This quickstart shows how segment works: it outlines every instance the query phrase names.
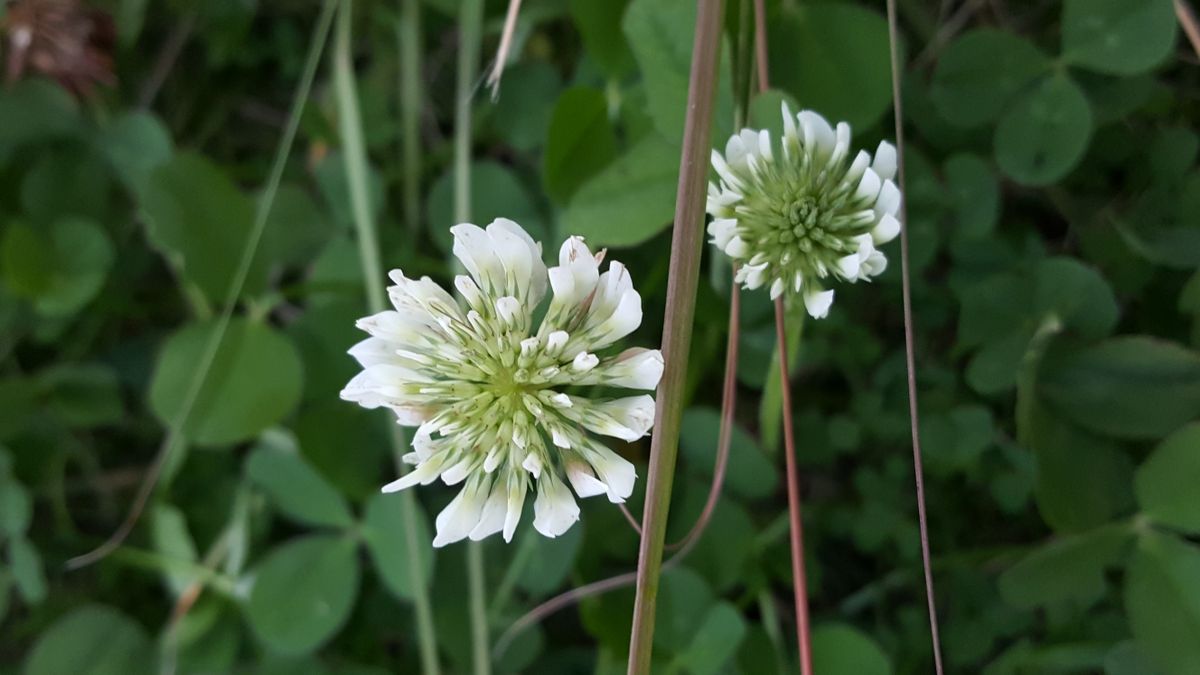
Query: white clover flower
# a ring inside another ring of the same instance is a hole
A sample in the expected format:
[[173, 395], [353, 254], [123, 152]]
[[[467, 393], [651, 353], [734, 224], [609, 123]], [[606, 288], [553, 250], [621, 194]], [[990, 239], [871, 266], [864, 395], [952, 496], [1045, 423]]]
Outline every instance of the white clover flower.
[[[390, 298], [395, 308], [363, 319], [357, 325], [371, 336], [349, 350], [364, 368], [341, 392], [342, 398], [369, 408], [390, 407], [402, 425], [418, 426], [406, 462], [416, 465], [410, 473], [382, 488], [388, 493], [441, 478], [447, 485], [463, 483], [461, 491], [437, 517], [435, 547], [468, 538], [477, 540], [499, 532], [510, 542], [521, 515], [528, 488], [536, 484], [534, 528], [550, 538], [562, 534], [579, 518], [579, 509], [564, 480], [582, 497], [604, 494], [616, 504], [630, 496], [636, 478], [635, 467], [584, 430], [632, 442], [648, 434], [654, 419], [654, 400], [649, 394], [597, 401], [563, 389], [584, 385], [653, 391], [664, 370], [660, 351], [634, 348], [607, 357], [600, 354], [642, 322], [641, 300], [625, 267], [614, 261], [600, 274], [601, 255], [593, 255], [579, 237], [569, 238], [561, 247], [558, 266], [546, 269], [540, 247], [516, 222], [499, 218], [485, 229], [465, 223], [452, 227], [455, 254], [469, 274], [454, 279], [461, 303], [427, 277], [408, 280], [399, 269], [391, 272]], [[533, 317], [549, 286], [552, 299], [535, 331]]]
[[785, 102], [782, 108], [784, 131], [780, 145], [774, 144], [767, 130], [744, 129], [729, 139], [723, 155], [714, 149], [711, 161], [719, 176], [719, 184], [710, 183], [706, 209], [714, 218], [707, 229], [715, 245], [741, 264], [735, 280], [750, 289], [768, 286], [773, 300], [786, 291], [800, 293], [811, 317], [826, 317], [835, 292], [824, 288], [824, 280], [830, 277], [847, 281], [868, 280], [884, 271], [888, 260], [876, 247], [896, 237], [901, 227], [896, 217], [902, 194], [893, 182], [897, 166], [896, 148], [882, 141], [873, 156], [863, 150], [850, 159], [850, 126], [840, 122], [834, 129], [821, 115], [807, 110], [793, 116]]

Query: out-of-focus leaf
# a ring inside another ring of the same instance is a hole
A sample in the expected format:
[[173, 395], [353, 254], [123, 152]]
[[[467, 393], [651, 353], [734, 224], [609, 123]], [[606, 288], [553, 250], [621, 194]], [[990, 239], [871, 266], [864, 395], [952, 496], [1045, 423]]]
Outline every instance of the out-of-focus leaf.
[[411, 600], [414, 594], [411, 569], [414, 555], [420, 570], [424, 585], [428, 587], [432, 578], [435, 556], [427, 517], [418, 500], [413, 500], [414, 531], [412, 535], [413, 548], [410, 547], [400, 495], [376, 493], [368, 500], [363, 523], [363, 536], [377, 572], [387, 588], [399, 597]]
[[654, 639], [655, 648], [671, 651], [680, 651], [686, 649], [705, 620], [708, 611], [714, 601], [712, 591], [701, 577], [685, 567], [677, 567], [666, 572], [661, 576]]
[[282, 513], [301, 524], [342, 528], [350, 526], [354, 521], [348, 505], [338, 492], [306, 462], [296, 447], [293, 438], [270, 430], [248, 458], [246, 468], [248, 476], [267, 492]]
[[[177, 560], [194, 563], [197, 559], [196, 547], [188, 528], [185, 515], [176, 507], [168, 503], [160, 503], [155, 506], [150, 515], [151, 535], [155, 550], [163, 555]], [[168, 587], [177, 598], [194, 579], [194, 574], [175, 565], [164, 568], [164, 575]]]
[[[774, 494], [778, 481], [777, 470], [765, 455], [752, 436], [735, 423], [731, 432], [730, 451], [724, 486], [733, 493], [747, 498], [759, 498]], [[716, 409], [699, 407], [687, 409], [681, 427], [680, 446], [688, 462], [688, 467], [697, 474], [707, 478], [712, 476], [719, 437], [720, 415]]]
[[[141, 192], [141, 208], [144, 215], [148, 236], [154, 245], [181, 274], [201, 289], [213, 305], [223, 303], [247, 242], [254, 219], [254, 202], [236, 187], [226, 174], [209, 159], [191, 152], [178, 153], [151, 174]], [[256, 255], [243, 289], [244, 294], [253, 295], [261, 291], [266, 283], [264, 255]]]
[[1063, 4], [1062, 35], [1063, 58], [1069, 63], [1101, 72], [1117, 75], [1133, 75], [1147, 71], [1165, 60], [1173, 52], [1176, 30], [1172, 0], [1139, 0], [1133, 3], [1122, 0], [1066, 0]]
[[30, 78], [0, 92], [0, 163], [4, 162], [11, 151], [22, 144], [48, 141], [78, 135], [82, 130], [82, 126], [78, 106], [64, 89], [47, 80]]
[[122, 403], [118, 374], [109, 366], [97, 363], [73, 365], [63, 364], [41, 373], [38, 378], [38, 384], [45, 392], [48, 406], [60, 419], [73, 426], [86, 428], [111, 424], [121, 421], [125, 411]]
[[1136, 643], [1166, 675], [1187, 675], [1195, 672], [1200, 662], [1200, 548], [1168, 534], [1148, 531], [1142, 535], [1127, 573], [1125, 589], [1125, 606]]
[[977, 126], [997, 119], [1013, 97], [1050, 66], [1050, 60], [1028, 41], [1009, 32], [988, 28], [983, 28], [966, 32], [947, 45], [939, 57], [931, 88], [931, 96], [940, 113], [949, 121], [962, 126]]
[[23, 536], [17, 536], [8, 541], [8, 557], [11, 571], [16, 587], [25, 603], [32, 605], [40, 604], [45, 598], [47, 592], [46, 583], [41, 558], [31, 541]]
[[102, 129], [96, 142], [127, 187], [136, 194], [146, 184], [154, 170], [166, 163], [174, 152], [172, 139], [161, 121], [150, 113], [137, 111], [126, 113], [114, 119]]
[[1092, 130], [1092, 114], [1086, 98], [1077, 85], [1066, 75], [1053, 75], [1021, 94], [1000, 119], [994, 135], [994, 150], [998, 165], [1010, 178], [1024, 185], [1045, 185], [1060, 179], [1076, 167], [1086, 151]]
[[[84, 146], [72, 145], [45, 151], [32, 163], [26, 172], [20, 186], [20, 199], [25, 215], [35, 222], [49, 223], [58, 220], [74, 217], [82, 219], [102, 220], [108, 216], [110, 196], [112, 184], [104, 159]], [[70, 199], [63, 199], [65, 193], [70, 195]]]
[[349, 615], [358, 592], [359, 572], [354, 541], [350, 538], [322, 535], [313, 535], [289, 542], [272, 550], [256, 570], [254, 581], [246, 608], [250, 625], [258, 636], [273, 650], [283, 654], [305, 654], [314, 651], [331, 638], [341, 627]]
[[842, 624], [822, 625], [814, 630], [811, 635], [812, 647], [813, 670], [824, 675], [890, 675], [892, 668], [887, 657], [874, 640], [856, 628]]
[[264, 257], [274, 263], [297, 265], [309, 263], [317, 256], [335, 233], [333, 224], [325, 212], [304, 189], [294, 184], [283, 184], [277, 192], [267, 222], [262, 244]]
[[[541, 147], [545, 140], [555, 102], [562, 87], [561, 77], [553, 65], [542, 61], [517, 63], [506, 69], [503, 77], [501, 95], [495, 103], [491, 118], [491, 124], [503, 137], [504, 141], [525, 152], [532, 152]], [[588, 2], [589, 5], [606, 6], [616, 3], [598, 3]]]
[[1068, 601], [1079, 603], [1083, 607], [1089, 607], [1101, 598], [1106, 590], [1105, 571], [1119, 563], [1133, 537], [1133, 532], [1125, 525], [1109, 525], [1088, 532], [1056, 539], [1029, 554], [1004, 572], [999, 579], [999, 591], [1005, 601], [1017, 607], [1028, 609], [1049, 606]]
[[768, 28], [772, 84], [794, 96], [801, 106], [817, 111], [833, 122], [846, 121], [853, 127], [869, 127], [880, 119], [891, 103], [890, 61], [887, 22], [881, 14], [851, 2], [805, 2], [782, 11], [769, 19]]
[[569, 9], [588, 53], [610, 77], [621, 77], [633, 70], [635, 63], [630, 47], [621, 28], [622, 18], [630, 0], [569, 0]]
[[714, 675], [725, 671], [726, 664], [736, 652], [746, 632], [746, 625], [737, 609], [728, 603], [722, 602], [713, 606], [696, 632], [690, 646], [672, 662], [671, 667], [693, 675]]
[[670, 223], [674, 210], [674, 199], [678, 173], [678, 151], [659, 136], [652, 134], [645, 137], [605, 169], [585, 183], [574, 195], [562, 216], [563, 231], [585, 237], [590, 246], [597, 247], [607, 246], [622, 247], [641, 243], [666, 228]]
[[549, 125], [543, 163], [543, 184], [548, 195], [559, 203], [566, 203], [580, 186], [608, 164], [616, 156], [616, 138], [608, 117], [607, 103], [603, 91], [584, 87], [576, 87], [564, 91], [558, 99]]
[[1080, 532], [1096, 527], [1110, 520], [1131, 504], [1130, 486], [1132, 463], [1126, 454], [1109, 441], [1094, 436], [1056, 418], [1039, 407], [1032, 416], [1030, 439], [1036, 462], [1035, 495], [1040, 513], [1047, 524], [1056, 530], [1064, 532]]
[[24, 669], [25, 675], [60, 675], [64, 673], [87, 673], [91, 675], [141, 675], [156, 672], [154, 650], [142, 627], [120, 612], [107, 606], [90, 604], [79, 607], [56, 621], [41, 635], [26, 659]]
[[1138, 470], [1135, 479], [1135, 494], [1142, 511], [1157, 523], [1193, 534], [1200, 533], [1200, 499], [1197, 495], [1200, 488], [1200, 423], [1193, 423], [1177, 431], [1159, 444]]
[[955, 236], [967, 238], [981, 237], [993, 231], [1000, 214], [1000, 191], [997, 179], [991, 168], [976, 154], [958, 154], [948, 159], [943, 166], [948, 192], [951, 200], [955, 222]]
[[[516, 221], [537, 241], [546, 241], [548, 235], [544, 220], [528, 189], [511, 169], [490, 160], [479, 160], [470, 164], [471, 217], [473, 222], [483, 227], [495, 219], [503, 217]], [[453, 213], [453, 170], [449, 169], [438, 178], [429, 191], [427, 206], [427, 216], [433, 241], [446, 252], [451, 251], [453, 239], [449, 228], [456, 224]]]
[[1200, 415], [1200, 355], [1177, 344], [1145, 336], [1125, 336], [1105, 341], [1061, 358], [1045, 360], [1038, 380], [1040, 394], [1056, 409], [1072, 421], [1089, 430], [1122, 438], [1149, 439], [1161, 437]]
[[[268, 326], [236, 317], [229, 324], [200, 394], [196, 398], [184, 433], [194, 442], [203, 445], [224, 445], [251, 438], [287, 415], [298, 402], [303, 378], [299, 357], [291, 341]], [[164, 425], [172, 424], [180, 412], [195, 374], [195, 369], [216, 326], [215, 321], [186, 326], [168, 339], [160, 352], [149, 390], [150, 407]]]

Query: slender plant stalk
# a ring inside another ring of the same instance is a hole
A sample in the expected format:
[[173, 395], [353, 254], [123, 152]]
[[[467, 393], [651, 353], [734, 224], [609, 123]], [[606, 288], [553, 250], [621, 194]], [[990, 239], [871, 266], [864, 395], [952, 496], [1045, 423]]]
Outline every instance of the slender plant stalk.
[[785, 311], [782, 296], [775, 300], [775, 318], [780, 370], [781, 398], [788, 505], [791, 558], [793, 579], [793, 593], [796, 610], [796, 621], [800, 670], [803, 675], [812, 675], [811, 631], [808, 602], [799, 475], [796, 459], [786, 341], [787, 343]]
[[656, 605], [680, 427], [703, 238], [705, 187], [711, 143], [711, 130], [723, 14], [723, 0], [699, 0], [690, 74], [687, 107], [674, 221], [662, 344], [665, 362], [664, 374], [657, 392], [657, 403], [637, 574], [637, 583], [627, 674], [645, 675], [650, 672]]
[[[919, 532], [927, 607], [936, 675], [942, 675], [943, 669], [931, 559], [919, 426], [919, 410], [917, 394], [913, 320], [909, 255], [909, 244], [906, 202], [902, 199], [899, 212], [901, 249], [902, 286], [905, 352], [915, 489], [918, 512]], [[893, 102], [897, 157], [897, 179], [901, 194], [905, 194], [905, 153], [897, 10], [895, 0], [887, 0]]]
[[[457, 223], [468, 222], [471, 218], [471, 193], [470, 170], [472, 131], [472, 95], [478, 70], [482, 34], [483, 0], [464, 0], [460, 5], [454, 139], [454, 216]], [[482, 543], [472, 541], [467, 543], [467, 557], [468, 595], [474, 675], [489, 675], [491, 670], [487, 613], [484, 584], [484, 563]]]
[[[372, 312], [383, 311], [386, 305], [383, 293], [383, 274], [376, 223], [371, 212], [368, 192], [368, 166], [351, 51], [352, 0], [347, 0], [339, 12], [334, 50], [334, 82], [347, 182], [356, 229], [368, 303]], [[416, 503], [411, 492], [405, 491], [400, 494], [402, 518], [417, 630], [418, 647], [424, 675], [439, 675], [440, 668], [437, 658], [437, 644], [425, 575], [418, 550], [427, 543], [419, 541], [416, 530]], [[399, 457], [405, 453], [406, 440], [400, 427], [392, 425], [391, 441], [398, 466], [403, 470]]]
[[1187, 0], [1174, 0], [1174, 6], [1177, 19], [1190, 43], [1196, 56], [1200, 58], [1200, 25], [1193, 10]]
[[[802, 675], [813, 675], [810, 621], [807, 586], [800, 486], [796, 455], [788, 362], [788, 350], [785, 309], [782, 296], [774, 302], [779, 370], [787, 490], [790, 543], [799, 663]], [[769, 87], [769, 70], [764, 0], [755, 0], [755, 45], [759, 90], [766, 91]]]
[[521, 0], [509, 0], [508, 6], [499, 44], [493, 66], [487, 77], [487, 84], [491, 90], [492, 99], [494, 100], [498, 98], [501, 79], [508, 60], [517, 21], [520, 12]]
[[402, 180], [403, 212], [406, 229], [414, 236], [420, 230], [420, 205], [421, 145], [419, 130], [419, 122], [422, 105], [421, 86], [421, 64], [422, 52], [420, 0], [401, 0], [401, 17], [397, 27], [400, 74], [399, 88], [402, 135]]
[[216, 325], [204, 348], [177, 414], [173, 419], [152, 463], [141, 483], [129, 512], [117, 530], [100, 546], [87, 553], [67, 560], [66, 569], [76, 569], [98, 562], [118, 548], [133, 530], [154, 491], [165, 466], [181, 452], [186, 441], [184, 431], [224, 338], [263, 235], [298, 130], [300, 119], [311, 90], [325, 47], [338, 0], [325, 0], [314, 28], [303, 72], [291, 105], [288, 120], [276, 151], [264, 191], [257, 205], [254, 222], [244, 244], [238, 266], [231, 281]]

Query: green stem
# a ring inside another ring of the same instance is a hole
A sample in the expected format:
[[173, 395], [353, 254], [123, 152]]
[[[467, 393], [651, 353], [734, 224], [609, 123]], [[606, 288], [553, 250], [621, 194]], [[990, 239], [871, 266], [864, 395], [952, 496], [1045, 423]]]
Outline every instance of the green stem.
[[421, 55], [420, 0], [401, 0], [401, 18], [396, 29], [400, 56], [400, 80], [399, 84], [402, 133], [403, 209], [405, 224], [410, 234], [416, 234], [420, 228], [420, 195], [421, 151], [419, 131], [419, 121], [422, 104], [421, 91]]
[[[368, 163], [359, 108], [356, 80], [351, 57], [351, 40], [352, 0], [347, 0], [339, 12], [334, 47], [334, 83], [347, 182], [356, 229], [368, 302], [371, 312], [383, 311], [386, 305], [383, 290], [384, 276], [379, 249], [377, 227], [371, 212], [368, 192]], [[417, 540], [415, 500], [411, 492], [405, 491], [400, 496], [405, 539], [422, 671], [426, 675], [437, 675], [441, 672], [437, 659], [437, 644], [430, 601], [418, 548], [427, 544]], [[392, 447], [398, 465], [403, 467], [399, 460], [405, 451], [406, 443], [402, 429], [392, 424]]]
[[694, 318], [703, 236], [705, 193], [723, 14], [723, 0], [699, 0], [697, 14], [679, 178], [669, 271], [662, 348], [666, 367], [657, 394], [657, 406], [647, 483], [628, 665], [628, 675], [644, 675], [650, 673], [657, 596], [659, 587], [663, 552], [684, 399], [689, 351]]
[[[483, 0], [464, 0], [460, 5], [454, 139], [454, 216], [456, 223], [468, 222], [471, 218], [470, 162], [472, 134], [472, 94], [477, 76], [482, 36]], [[467, 542], [467, 568], [473, 663], [475, 675], [489, 675], [491, 671], [486, 601], [484, 591], [483, 546], [477, 542]]]
[[489, 613], [489, 618], [493, 623], [498, 621], [501, 614], [509, 602], [513, 590], [520, 575], [524, 570], [536, 549], [537, 539], [533, 536], [524, 536], [521, 541], [493, 597]]

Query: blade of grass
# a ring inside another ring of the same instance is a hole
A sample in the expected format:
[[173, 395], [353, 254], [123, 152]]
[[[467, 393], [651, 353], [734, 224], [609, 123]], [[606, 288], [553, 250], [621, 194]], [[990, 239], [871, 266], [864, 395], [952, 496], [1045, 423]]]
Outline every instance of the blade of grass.
[[412, 236], [420, 230], [420, 195], [421, 149], [419, 123], [422, 105], [421, 86], [421, 68], [422, 48], [420, 0], [401, 0], [401, 16], [397, 24], [397, 34], [400, 71], [399, 86], [402, 135], [402, 181], [403, 211], [406, 228]]
[[[482, 36], [483, 0], [463, 0], [459, 7], [459, 35], [455, 108], [454, 147], [454, 216], [457, 223], [468, 222], [471, 218], [471, 195], [470, 168], [472, 133], [472, 96], [477, 78]], [[482, 543], [471, 541], [466, 543], [469, 611], [470, 620], [473, 668], [475, 675], [489, 675], [491, 671], [487, 614], [484, 584], [484, 564]]]
[[627, 672], [631, 675], [642, 675], [650, 672], [656, 605], [674, 470], [676, 461], [692, 328], [694, 317], [703, 234], [706, 187], [723, 12], [723, 0], [699, 0], [689, 81], [688, 99], [673, 230], [662, 347], [665, 361], [665, 371], [657, 392], [657, 403], [637, 574], [637, 583]]
[[258, 203], [252, 228], [248, 235], [215, 328], [196, 365], [195, 374], [186, 391], [179, 412], [169, 426], [167, 434], [141, 484], [128, 514], [116, 531], [100, 546], [85, 554], [70, 559], [65, 563], [68, 570], [78, 569], [99, 561], [117, 549], [133, 530], [152, 495], [165, 466], [177, 460], [175, 455], [182, 450], [185, 439], [183, 432], [221, 345], [260, 243], [298, 130], [301, 116], [308, 99], [325, 47], [338, 0], [325, 0], [314, 28], [303, 72], [294, 97], [285, 129], [278, 145], [264, 192]]
[[[380, 257], [377, 227], [371, 212], [368, 191], [368, 166], [351, 51], [352, 0], [347, 0], [339, 11], [333, 57], [334, 87], [347, 183], [356, 230], [368, 303], [372, 313], [383, 311], [386, 305], [383, 290], [384, 275]], [[424, 675], [438, 675], [441, 669], [437, 659], [437, 644], [428, 590], [424, 582], [425, 576], [418, 550], [429, 543], [417, 539], [415, 498], [410, 491], [402, 491], [399, 496], [417, 630], [418, 646]], [[399, 469], [405, 467], [399, 459], [405, 453], [406, 439], [402, 429], [393, 423], [391, 437], [394, 455]]]
[[[927, 607], [936, 675], [942, 675], [943, 669], [931, 561], [919, 426], [919, 411], [917, 395], [908, 229], [906, 202], [902, 199], [898, 215], [900, 224], [902, 287], [905, 351], [915, 488], [918, 511], [918, 520]], [[901, 195], [905, 195], [905, 152], [901, 90], [901, 66], [899, 54], [898, 20], [895, 0], [887, 0], [892, 89], [897, 156], [897, 180]]]

